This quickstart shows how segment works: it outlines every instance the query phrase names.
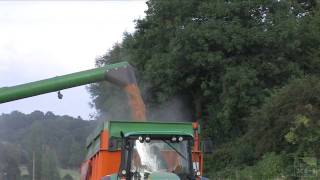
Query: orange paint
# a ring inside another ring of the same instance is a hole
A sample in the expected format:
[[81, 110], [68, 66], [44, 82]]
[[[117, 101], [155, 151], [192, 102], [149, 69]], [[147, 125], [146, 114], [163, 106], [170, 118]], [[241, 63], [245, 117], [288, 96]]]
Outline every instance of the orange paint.
[[119, 167], [120, 167], [121, 157], [121, 151], [110, 152], [106, 151], [101, 151], [101, 162], [103, 165], [100, 169], [99, 175], [100, 173], [100, 178], [104, 176], [116, 173], [118, 173]]
[[107, 130], [103, 130], [100, 135], [100, 150], [106, 150], [108, 149], [109, 139], [109, 134]]
[[108, 145], [109, 135], [108, 131], [105, 130], [101, 132], [100, 137], [100, 147], [99, 151], [95, 154], [88, 160], [83, 163], [81, 167], [81, 180], [100, 180], [102, 177], [113, 174], [118, 172], [120, 166], [121, 158], [121, 152], [120, 150], [112, 152], [108, 151]]
[[199, 128], [198, 122], [194, 122], [193, 124], [192, 122], [192, 126], [194, 131], [194, 144], [192, 152], [192, 162], [198, 164], [199, 168], [200, 174], [203, 175], [203, 159], [202, 152], [200, 150], [200, 141], [198, 128]]
[[101, 150], [90, 159], [89, 162], [91, 164], [91, 168], [88, 172], [90, 173], [88, 174], [87, 175], [87, 179], [83, 179], [86, 180], [100, 180], [102, 177], [116, 173], [118, 173], [119, 167], [120, 167], [121, 155], [121, 151], [110, 152], [106, 150]]

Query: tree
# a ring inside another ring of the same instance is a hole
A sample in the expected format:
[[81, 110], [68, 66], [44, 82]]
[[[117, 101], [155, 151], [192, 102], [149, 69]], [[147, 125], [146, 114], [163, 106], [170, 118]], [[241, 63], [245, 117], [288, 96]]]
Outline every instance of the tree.
[[41, 125], [41, 121], [37, 120], [32, 124], [30, 131], [27, 136], [26, 139], [27, 144], [26, 148], [28, 152], [30, 159], [28, 166], [28, 170], [30, 173], [32, 178], [34, 171], [34, 175], [36, 180], [40, 180], [42, 177], [42, 173], [41, 175], [42, 170], [42, 166], [41, 164], [43, 156], [42, 155], [44, 142], [43, 137], [44, 137], [44, 133]]
[[[62, 168], [74, 169], [78, 168], [81, 162], [84, 158], [86, 149], [85, 144], [87, 136], [96, 126], [96, 121], [88, 121], [68, 116], [60, 116], [56, 115], [51, 112], [44, 113], [37, 111], [30, 114], [26, 114], [16, 111], [9, 114], [4, 114], [0, 115], [0, 163], [1, 169], [8, 167], [22, 167], [26, 166], [28, 173], [23, 172], [24, 174], [22, 179], [32, 179], [33, 165], [33, 159], [35, 163], [35, 178], [38, 179], [48, 178], [48, 176], [42, 177], [44, 175], [51, 174], [55, 175], [54, 167], [56, 166]], [[14, 160], [6, 159], [10, 157], [14, 157]], [[3, 151], [7, 152], [11, 155], [4, 154]], [[3, 143], [4, 148], [1, 147]], [[20, 173], [14, 173], [18, 175]], [[51, 170], [47, 168], [48, 166]]]
[[7, 179], [12, 180], [10, 179], [19, 180], [20, 178], [19, 159], [19, 150], [17, 146], [7, 143], [0, 143], [0, 179]]
[[63, 179], [64, 180], [73, 180], [72, 176], [68, 174], [64, 176]]
[[[318, 68], [320, 67], [319, 48], [320, 41], [319, 30], [319, 12], [315, 1], [263, 1], [257, 0], [235, 1], [224, 1], [196, 0], [182, 1], [178, 0], [166, 1], [149, 0], [145, 18], [136, 21], [136, 31], [132, 34], [126, 33], [122, 45], [117, 45], [104, 56], [97, 60], [98, 66], [120, 61], [127, 60], [137, 68], [140, 86], [148, 109], [157, 109], [164, 103], [177, 96], [183, 96], [187, 109], [191, 109], [192, 119], [200, 119], [206, 129], [206, 134], [213, 139], [217, 145], [241, 136], [248, 131], [248, 124], [246, 120], [253, 110], [260, 107], [273, 90], [284, 86], [289, 80], [309, 74], [319, 74]], [[109, 109], [114, 107], [113, 102], [124, 102], [116, 99], [112, 90], [105, 91], [105, 84], [96, 84], [89, 89], [94, 98], [93, 105], [102, 113], [107, 113]]]
[[320, 117], [320, 113], [319, 109], [320, 105], [320, 101], [319, 97], [320, 91], [320, 78], [311, 76], [295, 80], [291, 82], [276, 93], [263, 105], [261, 109], [254, 113], [251, 118], [250, 129], [251, 130], [248, 134], [249, 139], [255, 144], [256, 154], [259, 156], [267, 152], [273, 151], [278, 153], [283, 152], [297, 156], [303, 156], [320, 157], [319, 144], [319, 135], [320, 127], [318, 121]]
[[[99, 120], [112, 119], [119, 119], [117, 120], [126, 119], [130, 119], [130, 110], [127, 102], [128, 102], [126, 94], [118, 87], [106, 82], [97, 83], [90, 85], [89, 91], [91, 95], [92, 101], [91, 105], [96, 108], [98, 112], [98, 116], [97, 116]], [[120, 44], [115, 44], [110, 52], [101, 57], [96, 59], [96, 66], [100, 67], [105, 65], [107, 63], [115, 63], [121, 59], [125, 59], [121, 50], [122, 48]], [[107, 93], [104, 92], [107, 90]]]
[[83, 147], [77, 142], [73, 141], [71, 144], [70, 148], [70, 152], [69, 161], [68, 163], [70, 167], [80, 167], [82, 161], [85, 156], [83, 149], [85, 147]]
[[59, 180], [60, 178], [59, 172], [58, 169], [57, 158], [55, 154], [50, 148], [51, 147], [46, 146], [44, 149], [43, 153], [43, 157], [41, 163], [41, 180]]

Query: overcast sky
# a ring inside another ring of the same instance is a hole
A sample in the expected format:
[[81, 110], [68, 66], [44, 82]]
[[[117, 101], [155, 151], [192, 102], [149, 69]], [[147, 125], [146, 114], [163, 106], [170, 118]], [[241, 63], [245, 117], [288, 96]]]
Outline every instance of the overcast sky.
[[[116, 1], [26, 1], [0, 1], [0, 87], [6, 86], [10, 86], [66, 74], [87, 69], [94, 68], [94, 64], [95, 58], [104, 54], [117, 42], [121, 42], [125, 31], [130, 32], [134, 32], [134, 20], [145, 17], [144, 12], [147, 8], [144, 0], [120, 0]], [[94, 109], [89, 108], [90, 97], [84, 86], [61, 91], [64, 97], [61, 101], [57, 97], [57, 93], [53, 93], [2, 104], [0, 104], [0, 113], [9, 113], [12, 111], [17, 110], [25, 113], [29, 113], [35, 110], [40, 110], [45, 112], [50, 111], [60, 115], [80, 116], [85, 119], [89, 119], [89, 114], [94, 114]]]

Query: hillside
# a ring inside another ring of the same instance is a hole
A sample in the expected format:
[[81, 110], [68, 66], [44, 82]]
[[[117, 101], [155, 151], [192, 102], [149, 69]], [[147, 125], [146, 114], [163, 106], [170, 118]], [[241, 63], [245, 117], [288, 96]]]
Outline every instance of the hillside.
[[[85, 121], [79, 117], [75, 118], [68, 116], [60, 116], [56, 115], [51, 112], [44, 113], [39, 111], [36, 111], [30, 114], [25, 114], [15, 111], [9, 114], [0, 114], [0, 172], [6, 172], [9, 179], [20, 179], [21, 167], [27, 167], [27, 174], [24, 169], [23, 175], [25, 174], [23, 179], [30, 179], [29, 172], [31, 172], [33, 152], [35, 157], [36, 176], [44, 178], [49, 174], [57, 174], [59, 168], [68, 169], [78, 169], [85, 155], [85, 139], [95, 126], [96, 122], [94, 121]], [[55, 179], [59, 177], [51, 177]]]

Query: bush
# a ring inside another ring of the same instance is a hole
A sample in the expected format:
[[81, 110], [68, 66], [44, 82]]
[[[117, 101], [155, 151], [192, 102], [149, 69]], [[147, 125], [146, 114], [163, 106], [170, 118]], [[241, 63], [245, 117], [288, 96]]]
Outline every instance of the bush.
[[215, 172], [214, 169], [209, 169], [207, 170], [209, 179], [274, 179], [278, 178], [285, 177], [287, 171], [286, 168], [286, 156], [284, 155], [279, 155], [273, 152], [264, 155], [262, 159], [252, 166], [241, 166], [241, 164], [240, 164], [236, 166], [229, 166], [230, 164], [221, 169], [216, 168]]
[[248, 166], [242, 170], [240, 172], [240, 177], [246, 178], [257, 179], [275, 179], [284, 176], [285, 172], [285, 166], [286, 168], [285, 161], [285, 157], [282, 155], [277, 155], [276, 153], [272, 152], [271, 153], [267, 153], [263, 156], [262, 160], [258, 161], [255, 166]]
[[254, 113], [250, 119], [251, 123], [250, 130], [251, 132], [246, 135], [251, 139], [252, 144], [255, 144], [256, 149], [255, 150], [258, 157], [268, 152], [278, 152], [276, 153], [284, 152], [288, 154], [295, 154], [295, 156], [313, 156], [320, 157], [320, 144], [318, 143], [320, 139], [320, 125], [319, 121], [320, 117], [320, 78], [316, 77], [306, 77], [304, 78], [294, 80], [286, 86], [281, 89], [276, 93], [265, 103], [261, 109]]
[[73, 180], [72, 176], [68, 174], [64, 176], [63, 179], [64, 180]]

